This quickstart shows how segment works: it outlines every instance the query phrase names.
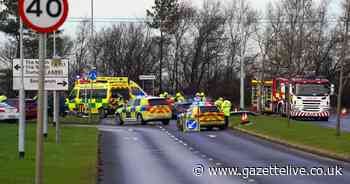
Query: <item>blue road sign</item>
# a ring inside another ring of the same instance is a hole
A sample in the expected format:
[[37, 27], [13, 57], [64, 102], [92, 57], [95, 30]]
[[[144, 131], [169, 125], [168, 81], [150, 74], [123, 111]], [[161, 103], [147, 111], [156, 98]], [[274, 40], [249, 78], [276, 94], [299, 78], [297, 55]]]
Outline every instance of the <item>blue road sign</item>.
[[194, 130], [198, 128], [198, 124], [197, 121], [192, 120], [188, 120], [186, 123], [186, 125], [187, 129], [192, 130]]
[[92, 80], [96, 80], [97, 76], [97, 74], [96, 70], [91, 70], [89, 73], [89, 79]]

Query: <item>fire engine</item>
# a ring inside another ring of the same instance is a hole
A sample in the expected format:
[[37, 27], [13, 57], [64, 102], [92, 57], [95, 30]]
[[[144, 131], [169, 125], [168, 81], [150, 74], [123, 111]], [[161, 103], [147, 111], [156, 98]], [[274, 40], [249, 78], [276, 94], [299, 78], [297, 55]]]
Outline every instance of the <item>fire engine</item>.
[[283, 78], [279, 78], [273, 79], [272, 86], [272, 108], [273, 112], [285, 116], [289, 114], [291, 118], [296, 119], [315, 119], [319, 120], [328, 121], [330, 114], [330, 97], [334, 92], [334, 86], [326, 79], [322, 79], [314, 77], [310, 78], [294, 78], [290, 80]]

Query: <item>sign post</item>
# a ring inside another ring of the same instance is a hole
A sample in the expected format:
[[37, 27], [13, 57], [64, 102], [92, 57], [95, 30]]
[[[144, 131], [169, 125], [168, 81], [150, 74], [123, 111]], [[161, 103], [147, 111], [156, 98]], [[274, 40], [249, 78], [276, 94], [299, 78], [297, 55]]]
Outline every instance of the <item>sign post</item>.
[[43, 184], [43, 134], [42, 136], [43, 130], [44, 116], [43, 109], [48, 108], [44, 106], [45, 75], [45, 62], [46, 64], [45, 55], [45, 45], [46, 33], [53, 32], [59, 28], [65, 21], [67, 17], [68, 13], [68, 0], [19, 0], [19, 13], [22, 20], [28, 27], [37, 32], [39, 32], [39, 67], [38, 94], [38, 111], [36, 147], [36, 165], [35, 184]]
[[97, 78], [97, 73], [96, 68], [93, 68], [89, 73], [89, 78], [91, 86], [90, 93], [90, 99], [89, 97], [90, 102], [88, 102], [89, 116], [89, 123], [91, 122], [92, 116], [91, 108], [92, 100], [93, 83], [93, 80], [94, 82]]
[[156, 76], [154, 75], [140, 75], [139, 77], [139, 81], [140, 79], [143, 83], [143, 88], [145, 91], [145, 86], [144, 81], [152, 81], [152, 91], [154, 97], [155, 94], [155, 90], [154, 92], [155, 88], [154, 90], [155, 85], [154, 82], [155, 84]]
[[20, 59], [21, 69], [20, 73], [21, 81], [19, 93], [19, 110], [20, 112], [19, 121], [18, 136], [19, 134], [18, 145], [19, 157], [20, 159], [24, 159], [25, 153], [25, 98], [24, 83], [23, 78], [24, 80], [24, 76], [23, 57], [24, 59], [23, 52], [24, 54], [23, 47], [23, 23], [21, 19], [20, 21]]

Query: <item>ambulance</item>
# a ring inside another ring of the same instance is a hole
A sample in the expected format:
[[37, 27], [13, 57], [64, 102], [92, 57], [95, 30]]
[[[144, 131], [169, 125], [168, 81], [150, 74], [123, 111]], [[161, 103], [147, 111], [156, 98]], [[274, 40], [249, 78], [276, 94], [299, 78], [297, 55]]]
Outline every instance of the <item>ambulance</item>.
[[105, 118], [109, 115], [114, 114], [117, 108], [121, 106], [131, 99], [133, 99], [139, 96], [145, 96], [146, 94], [143, 90], [138, 84], [131, 80], [127, 77], [97, 77], [95, 81], [82, 79], [80, 80], [76, 80], [74, 87], [69, 96], [66, 100], [66, 105], [68, 109], [68, 113], [75, 114], [85, 115], [89, 113], [94, 114], [99, 114], [100, 118]]

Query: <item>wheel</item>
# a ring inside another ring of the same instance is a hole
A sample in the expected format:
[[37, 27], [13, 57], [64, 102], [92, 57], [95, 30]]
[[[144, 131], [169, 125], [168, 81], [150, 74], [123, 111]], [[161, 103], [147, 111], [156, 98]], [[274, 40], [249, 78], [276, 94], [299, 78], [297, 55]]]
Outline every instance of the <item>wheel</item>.
[[167, 125], [169, 125], [170, 121], [171, 120], [164, 120], [163, 119], [162, 124], [166, 126]]
[[144, 121], [141, 114], [139, 114], [137, 115], [137, 119], [140, 123], [141, 121], [141, 125], [146, 125], [147, 123], [148, 122]]
[[116, 120], [116, 124], [119, 125], [123, 125], [124, 123], [124, 122], [119, 114], [116, 114], [116, 118], [115, 116]]
[[107, 116], [104, 109], [102, 108], [100, 108], [99, 111], [99, 118], [102, 119], [106, 118]]
[[224, 130], [228, 128], [228, 125], [224, 124], [226, 125], [223, 125], [219, 126], [220, 131], [221, 130]]
[[209, 131], [213, 130], [213, 127], [211, 126], [209, 126], [205, 128]]

